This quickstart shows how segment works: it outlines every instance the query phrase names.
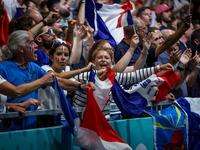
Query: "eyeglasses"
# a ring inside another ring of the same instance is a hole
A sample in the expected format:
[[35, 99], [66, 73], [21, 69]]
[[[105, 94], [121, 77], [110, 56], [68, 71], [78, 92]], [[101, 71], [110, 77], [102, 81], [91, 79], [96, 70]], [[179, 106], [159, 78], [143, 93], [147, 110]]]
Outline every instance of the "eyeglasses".
[[63, 44], [63, 43], [69, 46], [71, 46], [71, 43], [67, 42], [68, 41], [63, 41], [63, 40], [59, 38], [57, 39], [53, 42], [52, 46], [53, 48], [54, 44]]
[[146, 27], [142, 28], [137, 28], [140, 29], [143, 31], [148, 31], [148, 28]]
[[53, 34], [53, 30], [52, 29], [48, 29], [47, 31], [42, 33], [37, 36], [37, 37], [42, 35], [46, 33], [49, 33], [47, 34], [52, 35]]

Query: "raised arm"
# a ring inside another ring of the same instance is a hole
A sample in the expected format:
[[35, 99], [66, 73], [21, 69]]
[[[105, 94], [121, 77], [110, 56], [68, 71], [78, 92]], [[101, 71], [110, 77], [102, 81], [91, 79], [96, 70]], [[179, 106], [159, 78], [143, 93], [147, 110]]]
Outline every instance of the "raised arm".
[[[45, 24], [42, 22], [39, 23], [32, 28], [28, 31], [32, 36], [33, 37], [35, 38], [39, 31]], [[53, 17], [58, 17], [59, 16], [58, 13], [54, 12], [51, 11], [48, 16], [44, 19], [44, 22], [48, 23], [48, 22], [52, 20]]]
[[49, 70], [48, 72], [53, 73], [57, 76], [55, 77], [66, 78], [64, 79], [69, 79], [81, 73], [85, 72], [89, 72], [91, 67], [92, 66], [96, 66], [94, 64], [90, 62], [86, 67], [76, 70], [69, 71], [61, 73], [57, 73]]
[[[139, 42], [139, 38], [137, 34], [134, 34], [132, 37], [132, 38], [131, 42], [130, 47], [123, 57], [122, 57], [112, 69], [114, 70], [112, 71], [119, 72], [123, 72], [124, 70], [127, 66], [128, 65], [133, 54], [135, 49], [137, 46]], [[133, 69], [132, 70], [133, 66], [130, 66], [131, 68], [132, 71]]]
[[185, 32], [190, 26], [191, 21], [192, 23], [192, 18], [191, 14], [187, 16], [184, 19], [184, 25], [178, 30], [173, 34], [168, 37], [160, 46], [156, 48], [155, 52], [155, 56], [157, 57], [163, 52], [177, 42]]
[[136, 62], [133, 66], [128, 66], [125, 70], [124, 72], [131, 72], [136, 70], [141, 69], [143, 68], [146, 62], [147, 57], [148, 55], [148, 51], [151, 45], [151, 40], [150, 40], [152, 36], [152, 35], [150, 32], [147, 37], [144, 39], [143, 40], [143, 51], [142, 49], [141, 54], [140, 56]]

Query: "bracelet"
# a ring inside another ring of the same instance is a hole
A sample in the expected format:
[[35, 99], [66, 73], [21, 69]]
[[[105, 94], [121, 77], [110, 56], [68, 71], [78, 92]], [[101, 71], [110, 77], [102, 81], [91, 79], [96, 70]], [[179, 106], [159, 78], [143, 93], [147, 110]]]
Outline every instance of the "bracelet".
[[196, 67], [199, 71], [200, 70], [200, 66], [198, 65], [196, 65]]
[[177, 69], [181, 71], [185, 70], [184, 69], [183, 67], [178, 66]]
[[81, 87], [82, 84], [78, 83], [76, 86], [76, 87], [78, 90], [79, 91], [83, 91]]
[[157, 65], [156, 67], [158, 72], [162, 71], [160, 69], [160, 65]]
[[141, 51], [141, 54], [144, 56], [148, 56], [149, 54], [150, 53], [144, 54], [145, 53]]
[[48, 25], [47, 24], [47, 22], [43, 19], [39, 22], [43, 22], [44, 26]]
[[87, 4], [85, 3], [87, 2], [83, 1], [80, 3]]
[[78, 73], [81, 74], [80, 68], [79, 70], [78, 68]]
[[8, 105], [7, 108], [7, 112], [6, 110], [7, 113], [11, 111], [10, 110], [11, 105]]

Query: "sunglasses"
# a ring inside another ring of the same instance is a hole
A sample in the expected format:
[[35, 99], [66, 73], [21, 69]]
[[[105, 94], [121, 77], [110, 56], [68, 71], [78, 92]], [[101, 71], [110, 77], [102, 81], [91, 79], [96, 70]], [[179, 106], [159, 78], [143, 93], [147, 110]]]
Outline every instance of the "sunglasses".
[[53, 48], [54, 44], [63, 44], [63, 43], [69, 46], [71, 46], [71, 44], [69, 42], [65, 41], [63, 41], [63, 40], [59, 38], [57, 39], [53, 42], [52, 46]]
[[38, 37], [46, 33], [49, 33], [47, 34], [51, 35], [53, 34], [53, 30], [52, 29], [48, 29], [47, 31], [42, 33], [37, 36]]

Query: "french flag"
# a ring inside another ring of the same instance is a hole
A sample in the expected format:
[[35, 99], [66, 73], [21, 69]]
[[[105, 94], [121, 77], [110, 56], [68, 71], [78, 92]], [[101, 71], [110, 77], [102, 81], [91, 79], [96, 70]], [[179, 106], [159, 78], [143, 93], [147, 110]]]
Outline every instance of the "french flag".
[[94, 97], [96, 100], [101, 110], [103, 110], [109, 101], [110, 99], [110, 95], [109, 97], [111, 89], [114, 83], [115, 77], [115, 73], [112, 69], [108, 67], [106, 68], [108, 71], [107, 73], [104, 81], [102, 81], [97, 77], [92, 69], [92, 66], [91, 68], [89, 80], [90, 81], [96, 84], [95, 85], [96, 90], [94, 92], [93, 90], [94, 96]]
[[109, 41], [113, 47], [117, 45], [123, 38], [124, 37], [123, 28], [120, 27], [122, 27], [130, 25], [134, 25], [133, 24], [132, 16], [130, 10], [133, 9], [133, 8], [129, 0], [127, 0], [126, 5], [122, 5], [116, 4], [111, 5], [101, 4], [94, 2], [94, 0], [86, 0], [86, 6], [85, 15], [87, 20], [91, 27], [95, 30], [94, 33], [94, 40], [97, 41], [100, 39], [104, 39]]
[[[87, 99], [86, 104], [86, 109], [84, 113], [83, 120], [82, 120], [79, 128], [75, 131], [73, 144], [80, 147], [90, 150], [97, 150], [110, 149], [131, 150], [131, 148], [127, 143], [123, 141], [110, 125], [103, 114], [101, 109], [95, 97], [95, 94], [91, 87], [90, 87], [88, 91]], [[110, 68], [106, 76], [106, 80], [113, 79], [115, 76], [114, 72]], [[91, 81], [95, 80], [95, 84], [96, 86], [96, 81], [93, 73], [90, 74]], [[100, 93], [100, 95], [107, 95], [104, 93]], [[109, 82], [111, 83], [115, 81], [114, 80]], [[96, 90], [97, 92], [97, 86], [96, 88], [95, 92]], [[107, 90], [110, 92], [110, 89]], [[107, 101], [107, 96], [106, 99]]]
[[12, 18], [14, 17], [18, 18], [24, 15], [23, 9], [21, 7], [17, 1], [18, 0], [3, 0], [5, 9], [5, 12], [2, 19], [0, 26], [0, 47], [1, 47], [6, 44], [7, 44], [7, 42], [9, 35], [9, 24]]
[[166, 98], [167, 97], [163, 96], [169, 92], [171, 87], [171, 83], [174, 84], [178, 83], [179, 80], [180, 82], [180, 78], [174, 71], [170, 70], [163, 74], [154, 74], [145, 80], [140, 82], [139, 83], [134, 85], [128, 90], [124, 90], [120, 87], [119, 83], [115, 80], [115, 82], [112, 88], [112, 92], [113, 98], [121, 112], [129, 114], [133, 114], [139, 116], [143, 111], [147, 105], [152, 100], [153, 96], [157, 95], [156, 96], [156, 102], [158, 103], [162, 101], [166, 100]]
[[53, 87], [55, 91], [55, 95], [57, 99], [59, 102], [59, 108], [61, 108], [62, 112], [62, 113], [64, 116], [66, 120], [66, 126], [71, 133], [74, 134], [75, 127], [76, 128], [78, 128], [80, 124], [80, 120], [76, 112], [73, 108], [69, 103], [63, 91], [59, 85], [57, 80], [55, 76], [54, 78], [54, 82], [52, 83], [52, 87]]

